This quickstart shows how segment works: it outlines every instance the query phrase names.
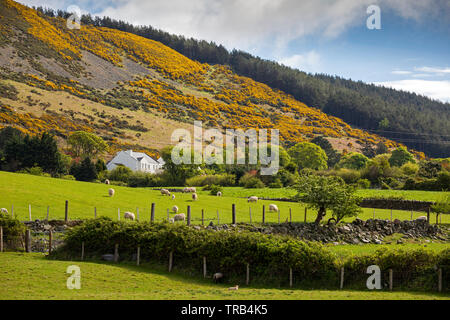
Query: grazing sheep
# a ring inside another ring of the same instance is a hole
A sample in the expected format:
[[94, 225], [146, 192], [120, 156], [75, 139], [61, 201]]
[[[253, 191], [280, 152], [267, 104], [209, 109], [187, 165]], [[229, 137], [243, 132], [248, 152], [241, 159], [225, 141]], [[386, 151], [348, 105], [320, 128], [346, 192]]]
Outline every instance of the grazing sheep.
[[161, 193], [164, 197], [166, 195], [169, 196], [172, 194], [168, 191], [170, 190], [165, 189], [161, 189]]
[[106, 179], [105, 182], [105, 184], [110, 185], [110, 180]]
[[236, 292], [239, 288], [239, 287], [237, 284], [235, 287], [231, 287], [227, 290], [236, 290]]
[[179, 209], [177, 206], [173, 206], [172, 208], [172, 212], [174, 213], [178, 213]]
[[172, 195], [172, 200], [175, 200], [176, 196], [174, 195]]
[[0, 210], [2, 214], [8, 214], [8, 210], [5, 208], [1, 208]]
[[172, 218], [171, 217], [168, 221], [170, 222], [168, 223], [174, 224], [175, 220]]
[[183, 193], [196, 193], [196, 188], [194, 187], [187, 187], [183, 189]]
[[217, 194], [218, 197], [222, 197], [222, 192], [219, 191]]
[[130, 220], [134, 221], [135, 219], [135, 214], [130, 212], [126, 212], [124, 213], [124, 217], [126, 220]]
[[248, 198], [248, 202], [255, 202], [255, 204], [258, 200], [258, 197], [254, 196], [252, 196]]
[[223, 273], [215, 273], [213, 276], [213, 281], [216, 283], [220, 281], [224, 277]]
[[426, 221], [429, 219], [425, 216], [421, 216], [419, 217], [415, 220]]
[[175, 223], [176, 220], [177, 221], [184, 221], [186, 220], [186, 216], [183, 212], [182, 214], [178, 214], [173, 217]]
[[115, 194], [115, 190], [113, 189], [109, 189], [109, 191], [108, 192], [110, 197], [113, 197]]
[[269, 207], [269, 212], [278, 212], [279, 210], [277, 206], [278, 205], [272, 204], [270, 204]]
[[193, 193], [192, 196], [193, 201], [197, 201], [198, 199], [198, 195], [195, 193]]

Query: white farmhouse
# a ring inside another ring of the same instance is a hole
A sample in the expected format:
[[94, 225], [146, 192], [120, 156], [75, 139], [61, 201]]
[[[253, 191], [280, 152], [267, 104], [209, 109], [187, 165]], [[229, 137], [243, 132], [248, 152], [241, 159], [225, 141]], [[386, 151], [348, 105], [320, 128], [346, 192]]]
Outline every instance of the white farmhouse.
[[131, 150], [126, 151], [119, 151], [116, 155], [107, 165], [107, 170], [114, 170], [118, 166], [123, 166], [127, 167], [133, 171], [137, 171], [149, 173], [154, 174], [162, 171], [163, 167], [165, 163], [162, 158], [155, 160], [146, 154], [144, 153], [134, 152]]

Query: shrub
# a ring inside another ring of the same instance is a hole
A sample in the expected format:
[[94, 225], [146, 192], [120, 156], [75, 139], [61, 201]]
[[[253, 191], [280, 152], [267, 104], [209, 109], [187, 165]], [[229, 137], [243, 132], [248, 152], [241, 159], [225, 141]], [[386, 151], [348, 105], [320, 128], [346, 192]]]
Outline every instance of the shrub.
[[244, 186], [242, 187], [250, 189], [259, 188], [264, 188], [265, 186], [263, 182], [257, 177], [251, 174], [245, 174], [239, 181], [239, 185]]
[[269, 184], [269, 188], [283, 188], [283, 184], [279, 178], [275, 179], [275, 181]]
[[235, 186], [236, 176], [232, 174], [219, 174], [217, 175], [205, 175], [197, 176], [190, 178], [186, 180], [186, 185], [196, 187], [201, 187], [209, 185], [217, 185], [225, 187], [230, 186]]
[[360, 173], [356, 170], [348, 169], [341, 169], [337, 171], [336, 170], [336, 175], [340, 177], [348, 184], [353, 184], [357, 182], [360, 178], [361, 177]]
[[210, 188], [210, 195], [216, 196], [218, 192], [223, 192], [223, 188], [221, 186], [213, 185]]
[[11, 217], [9, 214], [3, 213], [0, 212], [0, 224], [3, 228], [3, 234], [4, 240], [5, 242], [12, 241], [16, 241], [21, 238], [26, 229], [25, 225], [22, 223], [16, 218]]
[[418, 165], [414, 163], [409, 162], [405, 164], [401, 167], [402, 173], [409, 176], [413, 176], [417, 174], [419, 170], [419, 166]]
[[61, 177], [61, 179], [66, 180], [70, 180], [74, 181], [77, 179], [72, 175], [65, 175]]
[[365, 179], [360, 179], [357, 181], [357, 185], [359, 189], [369, 189], [371, 185], [371, 182], [369, 180]]
[[110, 180], [119, 181], [126, 183], [128, 183], [129, 179], [133, 172], [132, 171], [132, 170], [127, 167], [123, 166], [117, 166], [116, 168], [111, 171], [110, 171], [108, 176]]

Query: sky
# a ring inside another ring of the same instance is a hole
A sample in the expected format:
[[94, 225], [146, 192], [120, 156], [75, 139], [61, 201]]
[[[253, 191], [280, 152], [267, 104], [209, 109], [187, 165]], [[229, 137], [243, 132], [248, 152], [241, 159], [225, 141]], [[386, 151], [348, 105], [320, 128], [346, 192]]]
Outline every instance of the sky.
[[450, 102], [450, 0], [188, 0], [19, 0], [22, 4], [68, 10], [69, 6], [78, 6], [83, 13], [120, 19], [136, 25], [150, 25], [168, 32], [215, 42], [229, 49], [237, 48], [266, 59], [274, 60], [291, 67], [311, 73], [323, 73], [418, 93], [440, 101]]

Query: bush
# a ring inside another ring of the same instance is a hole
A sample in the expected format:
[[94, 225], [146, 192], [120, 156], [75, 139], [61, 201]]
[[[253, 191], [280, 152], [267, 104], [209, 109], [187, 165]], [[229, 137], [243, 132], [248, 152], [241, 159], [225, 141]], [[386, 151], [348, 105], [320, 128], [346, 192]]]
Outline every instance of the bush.
[[264, 188], [265, 186], [263, 182], [257, 177], [251, 174], [245, 174], [239, 181], [239, 185], [249, 189]]
[[126, 183], [128, 183], [129, 179], [133, 172], [132, 170], [127, 167], [123, 166], [117, 166], [116, 168], [109, 172], [108, 176], [109, 180], [120, 181]]
[[357, 185], [359, 189], [369, 189], [371, 185], [371, 182], [369, 180], [365, 179], [360, 179], [357, 181]]
[[22, 223], [16, 218], [12, 218], [9, 214], [3, 213], [0, 212], [0, 224], [3, 228], [3, 238], [5, 242], [12, 241], [16, 241], [21, 238], [26, 229], [25, 225]]
[[418, 165], [414, 163], [409, 162], [405, 164], [401, 167], [402, 173], [408, 176], [413, 176], [417, 174], [419, 170], [419, 166]]
[[76, 181], [75, 180], [77, 179], [72, 175], [65, 175], [61, 177], [61, 179], [66, 180]]
[[222, 192], [223, 194], [223, 188], [221, 186], [213, 185], [210, 188], [210, 195], [216, 196], [219, 193], [217, 192]]
[[357, 182], [360, 178], [361, 177], [360, 173], [356, 170], [348, 169], [341, 169], [337, 171], [336, 170], [336, 175], [340, 177], [348, 184], [353, 184]]
[[216, 175], [205, 175], [197, 176], [190, 178], [186, 180], [186, 185], [194, 187], [201, 187], [209, 185], [217, 185], [225, 187], [230, 186], [234, 186], [236, 181], [236, 176], [232, 174], [220, 174]]
[[275, 181], [269, 184], [269, 188], [283, 188], [283, 184], [279, 178], [275, 179]]
[[129, 260], [136, 251], [136, 246], [141, 246], [141, 259], [166, 263], [169, 252], [173, 251], [175, 265], [188, 269], [200, 271], [202, 257], [206, 255], [209, 269], [222, 272], [228, 277], [242, 274], [245, 270], [246, 264], [250, 263], [252, 270], [252, 278], [263, 280], [269, 278], [286, 279], [286, 271], [290, 268], [303, 279], [311, 279], [336, 277], [336, 269], [333, 255], [324, 249], [322, 245], [314, 243], [306, 243], [292, 238], [241, 231], [218, 232], [204, 229], [198, 230], [182, 225], [147, 223], [139, 223], [124, 221], [113, 221], [108, 218], [102, 218], [87, 221], [82, 225], [68, 231], [64, 245], [52, 253], [53, 258], [65, 258], [78, 257], [81, 243], [85, 241], [85, 250], [87, 257], [98, 257], [103, 254], [113, 252], [116, 243], [120, 243], [120, 257]]

